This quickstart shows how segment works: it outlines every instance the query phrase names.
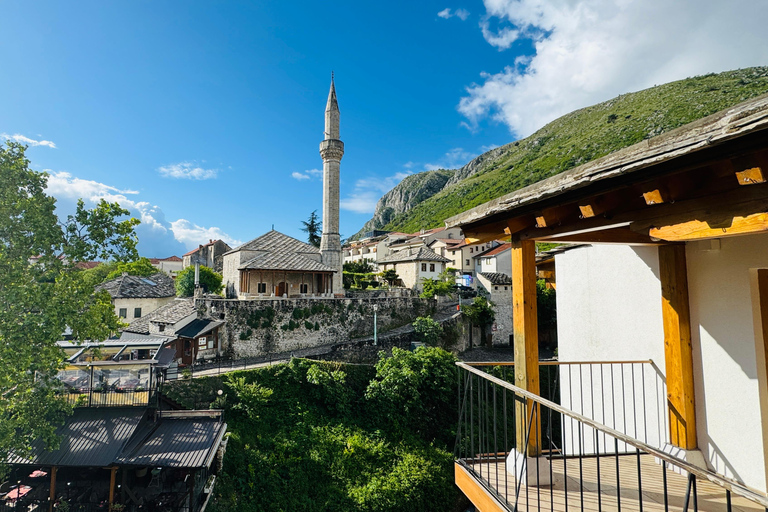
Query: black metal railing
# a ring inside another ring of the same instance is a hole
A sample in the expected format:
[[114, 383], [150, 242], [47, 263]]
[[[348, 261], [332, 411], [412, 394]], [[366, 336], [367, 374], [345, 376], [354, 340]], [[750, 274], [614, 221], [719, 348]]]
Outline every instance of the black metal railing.
[[[455, 454], [459, 469], [469, 475], [501, 507], [511, 511], [520, 511], [617, 510], [642, 510], [723, 511], [744, 510], [767, 511], [768, 498], [762, 494], [713, 472], [694, 466], [628, 434], [557, 403], [568, 387], [575, 392], [579, 386], [601, 381], [572, 380], [564, 385], [563, 377], [568, 365], [551, 364], [557, 371], [540, 368], [541, 392], [545, 397], [528, 392], [510, 382], [511, 369], [495, 365], [472, 365], [459, 362], [459, 427], [457, 431]], [[651, 409], [643, 409], [643, 398], [636, 388], [631, 409], [628, 402], [606, 409], [616, 413], [631, 410], [639, 419], [619, 426], [641, 425], [640, 416]], [[586, 398], [579, 403], [590, 403], [589, 412], [603, 412]], [[582, 393], [607, 393], [607, 390], [587, 388]], [[631, 374], [630, 366], [622, 368], [621, 375]], [[641, 364], [616, 362], [603, 364]], [[614, 418], [606, 413], [601, 418]]]
[[96, 388], [92, 389], [84, 388], [76, 390], [65, 390], [60, 393], [67, 403], [75, 407], [124, 407], [128, 406], [145, 407], [156, 405], [157, 400], [156, 389], [150, 389], [144, 390], [140, 388], [132, 390], [117, 390], [106, 388]]

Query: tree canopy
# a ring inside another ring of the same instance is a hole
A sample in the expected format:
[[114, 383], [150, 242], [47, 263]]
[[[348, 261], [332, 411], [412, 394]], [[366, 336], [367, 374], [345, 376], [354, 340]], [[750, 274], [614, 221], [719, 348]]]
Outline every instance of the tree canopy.
[[308, 234], [308, 243], [316, 247], [320, 246], [322, 230], [322, 224], [317, 215], [317, 210], [311, 211], [311, 213], [307, 221], [302, 221], [302, 226], [301, 230]]
[[[223, 288], [222, 282], [223, 278], [221, 274], [217, 273], [208, 267], [200, 265], [199, 275], [200, 285], [205, 293], [212, 293], [216, 294], [220, 293]], [[194, 295], [194, 288], [195, 266], [190, 266], [181, 271], [177, 276], [175, 284], [176, 288], [177, 296], [184, 297], [189, 297]]]
[[119, 262], [115, 263], [114, 268], [106, 277], [108, 279], [112, 279], [118, 277], [124, 273], [135, 276], [148, 277], [160, 271], [152, 265], [149, 259], [145, 257], [141, 257], [137, 261], [127, 262]]
[[60, 222], [55, 212], [55, 199], [45, 193], [48, 175], [30, 169], [24, 146], [10, 142], [0, 149], [0, 273], [3, 277], [0, 287], [0, 417], [0, 453], [23, 453], [35, 439], [42, 439], [51, 446], [55, 444], [55, 428], [70, 408], [57, 396], [55, 377], [63, 362], [63, 353], [56, 345], [66, 328], [71, 328], [74, 339], [105, 339], [120, 326], [107, 292], [94, 294], [94, 278], [76, 267], [77, 262], [98, 259], [132, 261], [137, 259], [135, 227], [140, 221], [132, 218], [119, 220], [130, 213], [115, 203], [101, 202], [93, 209], [86, 209], [82, 200], [78, 201], [75, 213]]

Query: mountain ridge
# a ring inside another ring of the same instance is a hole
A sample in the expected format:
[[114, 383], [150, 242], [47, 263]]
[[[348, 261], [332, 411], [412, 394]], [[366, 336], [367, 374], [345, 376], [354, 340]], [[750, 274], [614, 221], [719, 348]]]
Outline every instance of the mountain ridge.
[[[768, 93], [768, 66], [714, 73], [685, 79], [618, 96], [607, 101], [573, 111], [549, 123], [528, 137], [500, 146], [478, 156], [459, 169], [453, 170], [427, 171], [409, 176], [382, 197], [377, 204], [375, 214], [353, 238], [375, 229], [410, 232], [442, 226], [444, 219], [538, 181], [679, 127], [764, 93]], [[441, 171], [439, 178], [427, 179], [424, 175]], [[444, 184], [438, 187], [439, 182], [446, 177]]]

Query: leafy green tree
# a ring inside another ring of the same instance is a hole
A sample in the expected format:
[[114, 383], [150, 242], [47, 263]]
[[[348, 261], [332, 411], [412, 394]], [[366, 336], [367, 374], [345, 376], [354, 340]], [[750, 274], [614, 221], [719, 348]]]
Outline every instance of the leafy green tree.
[[316, 247], [320, 246], [322, 231], [322, 224], [317, 215], [317, 210], [311, 211], [311, 213], [307, 221], [302, 221], [302, 226], [301, 230], [308, 234], [308, 243]]
[[107, 275], [107, 279], [111, 279], [118, 277], [124, 273], [135, 276], [146, 277], [156, 274], [159, 270], [151, 264], [149, 259], [145, 257], [141, 257], [137, 261], [131, 262], [119, 262], [115, 265], [115, 269]]
[[419, 340], [431, 346], [435, 346], [440, 340], [443, 334], [443, 329], [442, 325], [430, 317], [417, 317], [412, 324]]
[[462, 305], [461, 310], [464, 315], [468, 318], [471, 324], [480, 328], [481, 332], [481, 344], [485, 344], [487, 327], [493, 324], [495, 317], [495, 312], [493, 308], [494, 304], [484, 297], [478, 296], [473, 299], [472, 303], [466, 305]]
[[374, 268], [369, 259], [364, 259], [359, 261], [345, 262], [343, 265], [343, 271], [348, 272], [354, 274], [366, 274], [374, 272]]
[[107, 292], [94, 294], [94, 281], [87, 273], [75, 266], [77, 262], [98, 259], [116, 259], [130, 261], [137, 258], [134, 227], [140, 222], [136, 219], [118, 220], [130, 213], [117, 204], [102, 201], [92, 210], [85, 209], [83, 202], [79, 200], [75, 213], [60, 222], [55, 213], [55, 199], [45, 194], [48, 174], [31, 170], [22, 145], [8, 142], [5, 147], [0, 146], [0, 291], [0, 424], [0, 453], [24, 453], [35, 439], [42, 439], [50, 448], [56, 444], [55, 429], [70, 409], [56, 393], [56, 375], [64, 360], [63, 353], [55, 344], [68, 326], [76, 339], [105, 339], [120, 326]]
[[399, 276], [394, 269], [388, 269], [380, 274], [383, 279], [388, 283], [390, 287], [395, 285], [394, 284], [399, 278]]
[[449, 267], [440, 273], [436, 279], [432, 278], [423, 278], [423, 290], [421, 294], [421, 298], [431, 298], [437, 295], [444, 296], [453, 294], [455, 287], [455, 277], [456, 269]]
[[[199, 272], [199, 279], [201, 287], [205, 293], [209, 293], [218, 294], [223, 290], [222, 275], [207, 267], [201, 265]], [[195, 285], [194, 281], [195, 275], [195, 266], [190, 266], [178, 273], [175, 283], [177, 296], [184, 297], [189, 297], [194, 295]]]
[[456, 421], [456, 397], [455, 393], [457, 374], [455, 366], [456, 356], [437, 347], [421, 347], [412, 352], [393, 347], [392, 356], [388, 357], [382, 352], [376, 366], [376, 378], [370, 382], [366, 391], [366, 398], [372, 402], [374, 411], [381, 416], [378, 420], [385, 423], [394, 423], [396, 428], [415, 433], [428, 442], [435, 440], [447, 447], [453, 438]]

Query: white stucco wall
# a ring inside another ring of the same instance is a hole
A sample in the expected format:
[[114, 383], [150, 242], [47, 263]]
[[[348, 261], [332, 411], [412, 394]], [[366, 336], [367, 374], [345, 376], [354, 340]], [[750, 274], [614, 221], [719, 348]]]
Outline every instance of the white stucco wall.
[[168, 303], [174, 300], [174, 296], [163, 298], [119, 298], [112, 301], [115, 308], [115, 314], [119, 316], [119, 312], [121, 308], [125, 308], [127, 311], [127, 316], [123, 321], [130, 322], [137, 318], [134, 316], [135, 308], [141, 308], [141, 317], [145, 316], [151, 312]]
[[[719, 250], [709, 241], [687, 243], [686, 249], [691, 320], [698, 445], [711, 469], [760, 490], [766, 490], [765, 436], [761, 401], [768, 403], [765, 368], [759, 367], [757, 361], [765, 361], [762, 348], [757, 350], [756, 340], [762, 341], [755, 277], [756, 268], [768, 268], [768, 234], [721, 239]], [[561, 361], [653, 359], [662, 374], [665, 368], [658, 259], [657, 249], [652, 247], [630, 247], [602, 245], [575, 249], [556, 256], [559, 357]], [[603, 404], [600, 397], [579, 394], [600, 383], [598, 378], [572, 379], [569, 387], [565, 369], [561, 369], [562, 403], [601, 422]], [[633, 420], [615, 426], [633, 436]], [[651, 445], [663, 440], [648, 438]], [[655, 418], [666, 425], [667, 418]], [[611, 417], [602, 423], [611, 424]]]
[[766, 478], [756, 351], [755, 313], [751, 270], [759, 268], [768, 268], [768, 235], [752, 235], [721, 239], [719, 250], [712, 250], [710, 241], [688, 243], [686, 250], [688, 269], [696, 401], [698, 446], [713, 469], [761, 490], [766, 490]]
[[[653, 360], [656, 365], [584, 365], [562, 366], [560, 375], [562, 404], [577, 412], [657, 447], [662, 447], [667, 438], [667, 421], [665, 408], [663, 327], [661, 313], [661, 289], [658, 277], [658, 253], [656, 247], [639, 247], [600, 245], [572, 249], [556, 256], [558, 336], [558, 353], [560, 362]], [[566, 422], [564, 432], [567, 452], [574, 453], [575, 440], [570, 423]], [[592, 444], [591, 438], [585, 441], [585, 452], [589, 452]]]

